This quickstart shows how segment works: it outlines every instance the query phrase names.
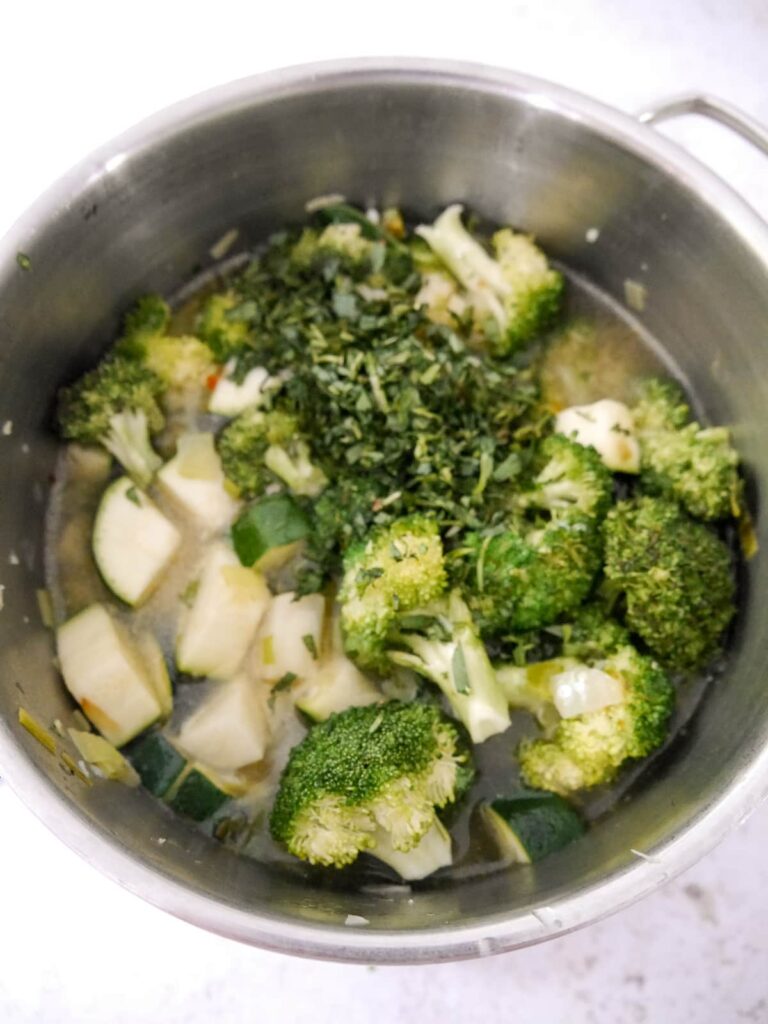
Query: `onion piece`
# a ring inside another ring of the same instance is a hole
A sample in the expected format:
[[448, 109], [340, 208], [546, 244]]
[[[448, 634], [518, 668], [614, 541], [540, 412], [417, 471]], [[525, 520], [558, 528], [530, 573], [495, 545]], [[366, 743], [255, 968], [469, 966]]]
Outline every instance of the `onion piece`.
[[564, 719], [600, 710], [605, 707], [619, 703], [625, 698], [622, 682], [602, 670], [584, 665], [578, 665], [554, 676], [551, 681], [553, 701], [558, 712]]

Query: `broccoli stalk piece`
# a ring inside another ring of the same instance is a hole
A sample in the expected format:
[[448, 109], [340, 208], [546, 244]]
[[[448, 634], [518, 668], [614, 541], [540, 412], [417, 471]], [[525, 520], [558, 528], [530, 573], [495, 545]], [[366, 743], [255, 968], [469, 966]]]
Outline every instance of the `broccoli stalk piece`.
[[252, 408], [247, 410], [227, 425], [218, 437], [217, 447], [225, 475], [245, 497], [261, 496], [270, 485], [282, 482], [297, 495], [316, 496], [326, 486], [327, 479], [321, 470], [311, 462], [308, 446], [298, 435], [298, 426], [294, 417], [278, 411], [265, 412]]
[[163, 382], [148, 368], [121, 358], [109, 358], [60, 393], [58, 412], [59, 429], [65, 439], [88, 445], [99, 444], [114, 455], [140, 488], [145, 488], [163, 462], [151, 446], [150, 434], [163, 428], [164, 418], [157, 401]]
[[414, 848], [406, 852], [397, 851], [393, 846], [389, 834], [382, 829], [377, 829], [373, 846], [369, 854], [391, 867], [404, 881], [419, 880], [452, 863], [452, 848], [451, 837], [444, 825], [436, 818], [435, 822]]
[[601, 564], [602, 545], [599, 527], [592, 517], [571, 512], [542, 526], [520, 521], [499, 532], [467, 534], [463, 548], [457, 550], [454, 568], [458, 577], [464, 576], [463, 586], [468, 603], [483, 636], [497, 636], [509, 631], [536, 629], [549, 625], [578, 607], [588, 595]]
[[385, 651], [385, 641], [396, 624], [398, 616], [416, 608], [428, 605], [442, 594], [446, 584], [442, 543], [436, 522], [419, 515], [413, 515], [396, 520], [388, 526], [375, 529], [367, 539], [350, 546], [344, 556], [344, 574], [339, 597], [341, 604], [341, 619], [346, 653], [361, 666], [386, 672], [390, 664]]
[[303, 741], [294, 747], [280, 781], [270, 820], [271, 835], [295, 856], [314, 864], [342, 867], [353, 862], [362, 851], [373, 850], [382, 829], [394, 851], [407, 852], [414, 849], [437, 822], [436, 811], [456, 799], [462, 777], [471, 769], [471, 758], [453, 724], [436, 707], [392, 701], [384, 704], [348, 709], [312, 727]]
[[461, 221], [462, 205], [455, 204], [447, 208], [431, 226], [422, 225], [415, 230], [428, 244], [465, 289], [469, 303], [473, 308], [476, 321], [484, 322], [492, 351], [498, 356], [505, 356], [529, 343], [550, 326], [559, 311], [563, 289], [563, 276], [550, 267], [544, 255], [529, 237], [504, 228], [493, 236], [494, 259], [465, 228]]
[[[670, 717], [674, 706], [674, 688], [665, 674], [654, 661], [627, 644], [608, 658], [591, 666], [560, 659], [551, 665], [546, 663], [515, 671], [528, 673], [530, 689], [537, 694], [543, 705], [549, 695], [551, 717], [547, 720], [548, 734], [544, 739], [523, 739], [517, 751], [523, 779], [531, 786], [565, 795], [577, 790], [611, 782], [622, 765], [628, 760], [646, 757], [661, 745], [667, 736]], [[551, 705], [558, 703], [561, 711], [566, 710], [576, 690], [576, 708], [597, 704], [602, 706], [563, 716]], [[514, 705], [531, 709], [524, 682], [517, 687], [524, 699], [518, 702], [514, 688], [507, 688]]]
[[615, 590], [624, 595], [626, 623], [671, 670], [689, 670], [703, 665], [716, 650], [720, 638], [735, 612], [735, 590], [729, 550], [710, 528], [693, 520], [675, 503], [664, 498], [642, 497], [636, 500], [620, 502], [612, 509], [605, 521], [605, 575]]
[[506, 700], [484, 646], [477, 633], [469, 609], [458, 591], [452, 591], [447, 600], [432, 608], [400, 617], [397, 631], [393, 638], [396, 648], [387, 651], [389, 659], [397, 665], [411, 669], [435, 683], [447, 698], [453, 711], [466, 727], [473, 742], [481, 743], [493, 735], [503, 732], [509, 727], [510, 719]]
[[170, 310], [166, 302], [157, 295], [147, 295], [139, 300], [125, 318], [123, 333], [116, 346], [116, 351], [120, 356], [140, 362], [157, 375], [168, 388], [202, 387], [217, 368], [209, 347], [194, 336], [172, 336], [167, 333], [170, 320]]
[[740, 515], [742, 486], [738, 473], [739, 456], [731, 444], [729, 431], [725, 427], [703, 428], [695, 421], [689, 422], [690, 412], [682, 394], [673, 382], [653, 379], [644, 383], [640, 399], [634, 409], [634, 417], [641, 450], [641, 485], [647, 492], [677, 499], [693, 517], [705, 520], [714, 520]]

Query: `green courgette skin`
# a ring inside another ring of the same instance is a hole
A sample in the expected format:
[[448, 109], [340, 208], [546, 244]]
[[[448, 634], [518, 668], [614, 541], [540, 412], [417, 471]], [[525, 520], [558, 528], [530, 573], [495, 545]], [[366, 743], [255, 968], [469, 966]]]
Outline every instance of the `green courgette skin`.
[[585, 830], [585, 824], [578, 812], [560, 795], [532, 790], [523, 790], [511, 797], [499, 798], [486, 805], [486, 813], [489, 817], [500, 842], [518, 860], [529, 863], [537, 861], [562, 848], [581, 836]]
[[202, 821], [208, 818], [228, 800], [229, 796], [221, 790], [205, 775], [199, 769], [192, 769], [183, 779], [173, 796], [168, 802], [172, 810], [195, 821]]
[[187, 761], [160, 732], [151, 732], [134, 741], [124, 752], [138, 773], [144, 787], [155, 796], [161, 797], [168, 791], [184, 769]]

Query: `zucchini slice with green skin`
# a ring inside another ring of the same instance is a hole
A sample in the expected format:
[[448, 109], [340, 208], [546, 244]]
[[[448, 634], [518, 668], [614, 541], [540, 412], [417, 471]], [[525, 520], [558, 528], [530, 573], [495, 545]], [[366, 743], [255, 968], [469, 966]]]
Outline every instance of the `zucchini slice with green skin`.
[[254, 566], [262, 571], [279, 567], [295, 553], [299, 542], [305, 539], [309, 532], [309, 524], [306, 517], [293, 498], [285, 493], [266, 497], [249, 505], [232, 526], [233, 546], [242, 564], [249, 567]]
[[333, 714], [351, 707], [363, 706], [384, 701], [384, 696], [378, 689], [349, 659], [342, 655], [337, 655], [321, 666], [315, 676], [296, 688], [294, 702], [297, 709], [313, 722], [323, 721]]
[[161, 732], [153, 731], [137, 739], [126, 748], [125, 753], [138, 774], [144, 787], [155, 796], [162, 797], [168, 792], [179, 777], [186, 766], [186, 760]]
[[512, 797], [497, 799], [483, 806], [482, 811], [485, 821], [493, 833], [502, 852], [512, 860], [521, 863], [530, 863], [540, 860], [578, 838], [585, 832], [585, 824], [578, 812], [563, 798], [556, 794], [525, 789]]
[[374, 857], [384, 862], [400, 875], [403, 880], [410, 881], [423, 879], [443, 867], [449, 866], [452, 862], [452, 847], [450, 835], [442, 823], [437, 818], [432, 826], [412, 850], [405, 852], [394, 849], [388, 833], [381, 828], [377, 829], [375, 836], [376, 845], [368, 852]]
[[206, 676], [221, 680], [233, 677], [237, 672], [271, 599], [267, 584], [261, 575], [241, 565], [232, 549], [224, 542], [216, 542], [209, 548], [191, 605], [182, 621], [176, 648], [176, 661], [180, 671], [197, 676]]
[[168, 801], [169, 806], [177, 813], [198, 822], [207, 819], [230, 799], [230, 795], [221, 789], [201, 766], [192, 766], [183, 777]]
[[123, 476], [109, 485], [102, 496], [95, 518], [92, 539], [92, 548], [95, 562], [104, 581], [113, 593], [127, 604], [135, 606], [147, 597], [176, 553], [181, 540], [179, 531], [143, 492], [139, 490], [129, 477]]
[[116, 747], [120, 747], [160, 718], [162, 710], [139, 647], [102, 604], [95, 603], [64, 623], [57, 631], [57, 649], [60, 668], [65, 684], [86, 715], [104, 737]]

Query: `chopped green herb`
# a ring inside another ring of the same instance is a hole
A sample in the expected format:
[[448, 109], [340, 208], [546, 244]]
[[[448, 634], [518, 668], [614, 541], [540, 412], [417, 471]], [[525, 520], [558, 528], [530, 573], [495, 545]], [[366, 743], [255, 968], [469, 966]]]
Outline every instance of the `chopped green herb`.
[[135, 486], [130, 486], [125, 492], [125, 497], [130, 501], [139, 507], [141, 507], [141, 499], [138, 491]]
[[313, 634], [306, 634], [302, 636], [302, 641], [310, 654], [314, 660], [317, 660], [318, 656], [317, 648]]
[[22, 252], [18, 252], [16, 256], [17, 263], [22, 270], [26, 271], [30, 270], [32, 265], [29, 256]]

